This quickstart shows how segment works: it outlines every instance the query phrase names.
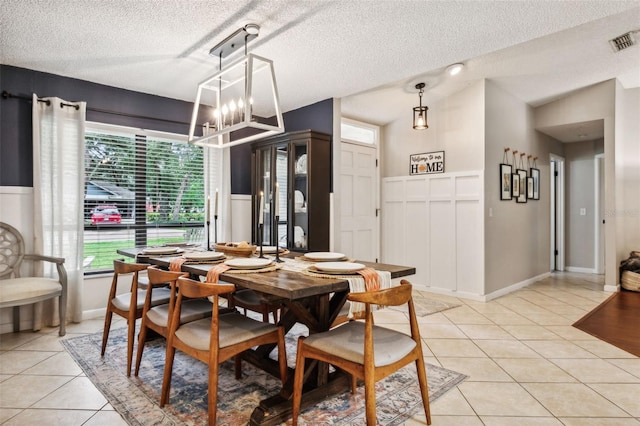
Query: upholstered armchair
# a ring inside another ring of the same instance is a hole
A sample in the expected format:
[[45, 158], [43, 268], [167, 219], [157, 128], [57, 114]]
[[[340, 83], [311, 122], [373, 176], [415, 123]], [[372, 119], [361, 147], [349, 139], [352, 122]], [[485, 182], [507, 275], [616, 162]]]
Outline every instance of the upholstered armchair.
[[[67, 275], [63, 258], [25, 253], [24, 239], [18, 230], [7, 224], [0, 221], [0, 308], [13, 307], [13, 332], [18, 332], [20, 328], [20, 306], [37, 303], [54, 298], [58, 298], [60, 327], [59, 336], [65, 336], [65, 330], [67, 297]], [[20, 277], [20, 271], [23, 260], [30, 261], [41, 261], [55, 263], [57, 270], [57, 278], [38, 277], [34, 276], [26, 277]], [[34, 311], [33, 330], [39, 330], [41, 326], [41, 310], [38, 305], [34, 305]]]

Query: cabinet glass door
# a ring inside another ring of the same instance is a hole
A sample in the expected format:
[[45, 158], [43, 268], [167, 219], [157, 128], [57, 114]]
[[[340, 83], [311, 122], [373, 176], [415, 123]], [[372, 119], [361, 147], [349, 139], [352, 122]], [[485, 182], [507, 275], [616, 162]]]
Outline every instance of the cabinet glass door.
[[275, 147], [275, 167], [276, 171], [274, 181], [274, 191], [277, 184], [277, 191], [278, 197], [276, 214], [278, 217], [277, 229], [278, 235], [278, 239], [277, 246], [288, 248], [287, 228], [288, 208], [287, 199], [288, 201], [288, 154], [287, 145], [283, 145]]
[[259, 175], [257, 192], [258, 198], [258, 223], [260, 223], [260, 194], [264, 195], [262, 198], [264, 205], [262, 206], [263, 216], [263, 232], [262, 241], [263, 245], [271, 245], [272, 226], [273, 216], [271, 213], [271, 196], [272, 192], [271, 171], [271, 149], [265, 149], [258, 151]]
[[309, 232], [308, 225], [308, 184], [307, 161], [307, 144], [292, 144], [293, 164], [292, 168], [294, 175], [292, 181], [292, 185], [294, 190], [292, 204], [293, 211], [291, 228], [293, 233], [292, 243], [295, 250], [308, 250], [307, 237]]

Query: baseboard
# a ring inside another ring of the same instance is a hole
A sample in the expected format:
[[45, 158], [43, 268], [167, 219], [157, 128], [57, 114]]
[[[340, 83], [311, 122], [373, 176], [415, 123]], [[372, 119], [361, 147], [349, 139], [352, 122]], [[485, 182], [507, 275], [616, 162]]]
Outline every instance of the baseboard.
[[621, 285], [605, 285], [604, 287], [604, 291], [609, 292], [619, 292], [621, 287], [619, 286]]
[[425, 291], [437, 294], [445, 295], [473, 301], [486, 302], [505, 295], [527, 286], [543, 279], [548, 278], [552, 273], [547, 272], [511, 285], [486, 295], [480, 295], [472, 293], [455, 291], [443, 288], [431, 287], [418, 284], [413, 285], [419, 290]]
[[95, 309], [91, 310], [83, 311], [82, 316], [82, 321], [86, 320], [98, 318], [104, 318], [104, 317], [106, 313], [106, 308], [102, 308], [98, 309]]
[[590, 268], [574, 267], [568, 266], [564, 269], [568, 272], [582, 273], [595, 274], [597, 273], [595, 268]]
[[550, 277], [551, 273], [550, 272], [546, 272], [539, 275], [522, 281], [511, 285], [488, 294], [484, 296], [484, 301], [490, 301], [497, 298], [517, 290], [528, 286], [536, 282]]

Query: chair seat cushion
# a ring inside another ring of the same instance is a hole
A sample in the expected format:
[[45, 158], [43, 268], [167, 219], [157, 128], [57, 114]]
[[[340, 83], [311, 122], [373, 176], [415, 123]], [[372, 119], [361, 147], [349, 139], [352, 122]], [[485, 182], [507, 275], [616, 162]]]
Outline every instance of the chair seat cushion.
[[[364, 345], [365, 323], [356, 321], [352, 321], [326, 332], [311, 335], [304, 340], [304, 344], [353, 362], [364, 364]], [[391, 364], [401, 359], [412, 351], [417, 343], [408, 335], [383, 327], [373, 326], [374, 354], [374, 365], [378, 367]]]
[[40, 277], [24, 277], [22, 278], [13, 278], [0, 281], [0, 307], [11, 306], [15, 306], [32, 303], [52, 297], [56, 295], [60, 295], [62, 291], [62, 287], [59, 281], [55, 279]]
[[[269, 323], [253, 320], [242, 315], [238, 312], [221, 315], [219, 317], [219, 342], [220, 349], [249, 339], [267, 334], [277, 330], [276, 326]], [[183, 325], [177, 330], [175, 334], [181, 341], [190, 346], [199, 350], [209, 350], [210, 342], [211, 319], [206, 318]]]
[[[181, 324], [205, 318], [210, 317], [212, 313], [212, 304], [208, 300], [202, 299], [190, 299], [182, 302], [181, 313]], [[168, 327], [169, 309], [169, 304], [163, 304], [151, 308], [147, 313], [147, 319], [157, 325], [163, 327]]]
[[[171, 295], [170, 289], [164, 288], [153, 289], [151, 305], [155, 306], [168, 303]], [[112, 301], [113, 305], [120, 310], [128, 311], [129, 309], [131, 297], [131, 292], [116, 296]], [[137, 299], [137, 309], [141, 309], [143, 308], [146, 296], [146, 290], [138, 290]]]

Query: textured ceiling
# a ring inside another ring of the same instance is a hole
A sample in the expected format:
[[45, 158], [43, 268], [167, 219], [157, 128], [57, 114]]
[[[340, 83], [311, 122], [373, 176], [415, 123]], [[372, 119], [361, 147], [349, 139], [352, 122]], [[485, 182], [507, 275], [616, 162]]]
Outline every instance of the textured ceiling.
[[[402, 114], [417, 101], [415, 82], [428, 82], [425, 101], [432, 102], [486, 77], [530, 105], [539, 105], [582, 87], [617, 77], [626, 88], [640, 86], [640, 45], [615, 55], [606, 41], [627, 31], [640, 29], [640, 1], [362, 1], [239, 0], [233, 1], [162, 0], [1, 0], [0, 59], [2, 63], [193, 102], [197, 83], [216, 72], [217, 60], [208, 55], [209, 49], [243, 25], [254, 22], [261, 26], [260, 36], [248, 46], [250, 51], [273, 60], [284, 112], [328, 98], [343, 98], [344, 115], [382, 125]], [[466, 70], [455, 79], [445, 77], [441, 70], [453, 62], [466, 62]]]

